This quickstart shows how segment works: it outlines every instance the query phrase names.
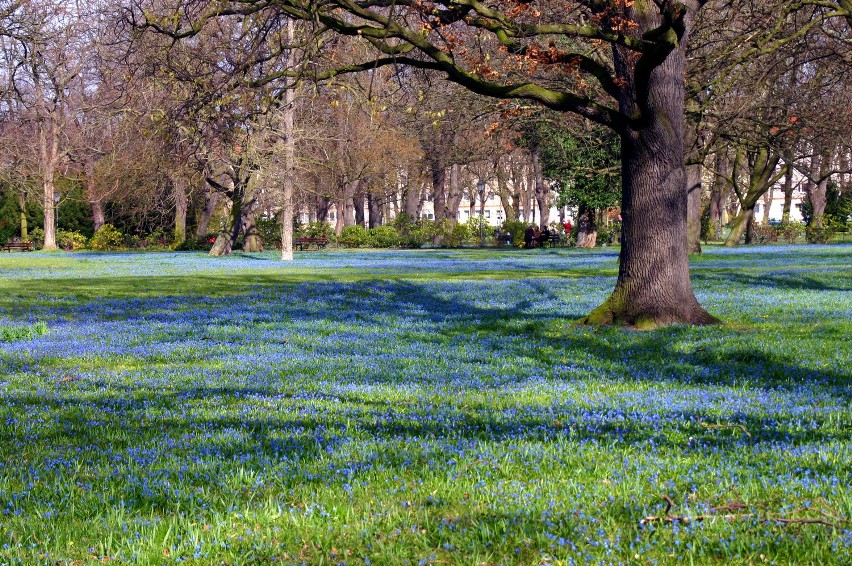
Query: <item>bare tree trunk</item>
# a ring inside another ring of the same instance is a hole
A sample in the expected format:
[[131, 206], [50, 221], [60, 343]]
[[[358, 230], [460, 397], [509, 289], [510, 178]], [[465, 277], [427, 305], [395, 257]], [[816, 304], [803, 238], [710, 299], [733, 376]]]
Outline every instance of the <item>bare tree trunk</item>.
[[171, 178], [175, 202], [174, 240], [173, 241], [175, 245], [181, 245], [186, 239], [186, 225], [187, 219], [188, 201], [185, 181], [177, 175], [171, 176]]
[[99, 231], [105, 224], [105, 218], [102, 203], [102, 199], [97, 190], [94, 167], [94, 162], [91, 158], [87, 158], [84, 163], [85, 179], [85, 190], [87, 201], [91, 207], [93, 224], [95, 232]]
[[505, 168], [501, 160], [497, 158], [494, 164], [498, 188], [498, 192], [502, 207], [506, 215], [505, 221], [509, 222], [513, 222], [517, 220], [517, 213], [510, 192]]
[[702, 253], [700, 242], [701, 230], [701, 212], [702, 174], [703, 166], [699, 163], [686, 166], [687, 196], [687, 250], [689, 254], [698, 254]]
[[205, 189], [204, 208], [202, 210], [197, 227], [196, 236], [199, 241], [207, 237], [210, 221], [215, 211], [219, 198], [220, 194], [207, 186]]
[[421, 193], [422, 193], [418, 184], [411, 183], [410, 176], [409, 180], [403, 193], [404, 213], [410, 216], [415, 220], [418, 220], [420, 206], [422, 199]]
[[716, 174], [714, 178], [710, 204], [710, 222], [708, 239], [712, 240], [716, 240], [720, 239], [723, 219], [724, 206], [730, 191], [730, 187], [725, 178], [727, 174], [727, 156], [722, 152], [717, 152], [715, 159]]
[[453, 225], [457, 223], [458, 219], [458, 212], [462, 196], [461, 181], [461, 165], [454, 163], [450, 168], [450, 179], [449, 190], [446, 201], [446, 217]]
[[774, 194], [774, 186], [769, 188], [767, 192], [764, 196], [764, 208], [762, 222], [763, 225], [768, 226], [771, 220], [770, 216], [771, 210]]
[[593, 248], [596, 244], [597, 233], [596, 210], [585, 205], [580, 205], [578, 211], [577, 226], [578, 230], [576, 247]]
[[793, 188], [793, 168], [789, 166], [785, 175], [784, 190], [783, 188], [784, 196], [784, 201], [781, 222], [782, 226], [787, 226], [790, 222], [790, 214], [792, 206]]
[[539, 210], [539, 223], [543, 228], [549, 223], [549, 188], [543, 176], [539, 155], [537, 146], [531, 153], [534, 179], [535, 200]]
[[384, 217], [381, 199], [376, 195], [372, 193], [367, 193], [367, 204], [369, 212], [369, 228], [375, 228], [383, 224], [383, 217]]
[[[282, 180], [282, 207], [279, 217], [281, 228], [281, 261], [293, 261], [293, 243], [294, 203], [293, 197], [295, 177], [295, 133], [294, 120], [296, 91], [294, 86], [285, 90], [283, 118], [283, 126], [285, 141], [283, 158], [284, 162], [284, 176]], [[293, 46], [295, 37], [295, 22], [292, 18], [287, 21], [287, 43]], [[288, 59], [295, 56], [292, 50], [288, 53]]]
[[354, 224], [363, 227], [366, 225], [365, 210], [365, 196], [363, 192], [359, 191], [352, 197], [354, 220]]
[[28, 227], [26, 211], [26, 190], [22, 185], [18, 190], [18, 201], [20, 217], [20, 232], [22, 241], [28, 241], [29, 236], [28, 231]]
[[56, 242], [55, 211], [55, 202], [54, 200], [55, 188], [52, 176], [43, 180], [44, 231], [44, 239], [43, 250], [57, 250]]

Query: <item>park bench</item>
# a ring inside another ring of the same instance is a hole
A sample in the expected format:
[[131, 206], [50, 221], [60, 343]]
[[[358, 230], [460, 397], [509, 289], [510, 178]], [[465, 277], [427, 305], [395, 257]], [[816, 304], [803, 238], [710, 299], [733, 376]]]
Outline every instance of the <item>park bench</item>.
[[2, 251], [11, 252], [12, 250], [25, 251], [33, 251], [34, 247], [32, 242], [10, 241], [3, 245]]
[[301, 251], [302, 250], [310, 249], [310, 246], [316, 246], [317, 250], [324, 248], [328, 243], [328, 239], [320, 237], [302, 237], [300, 238], [296, 238], [295, 242]]

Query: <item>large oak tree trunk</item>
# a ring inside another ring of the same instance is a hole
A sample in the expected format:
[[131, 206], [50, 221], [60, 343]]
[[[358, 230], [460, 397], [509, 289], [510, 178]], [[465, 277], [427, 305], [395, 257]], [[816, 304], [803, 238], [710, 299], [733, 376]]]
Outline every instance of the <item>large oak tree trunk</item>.
[[[621, 324], [643, 329], [676, 323], [707, 324], [719, 322], [699, 305], [691, 286], [686, 233], [687, 205], [686, 178], [684, 162], [684, 80], [686, 39], [686, 34], [661, 63], [647, 67], [633, 61], [631, 54], [615, 49], [616, 63], [621, 77], [626, 83], [620, 102], [622, 112], [629, 116], [643, 115], [643, 120], [620, 131], [622, 162], [622, 209], [624, 241], [621, 248], [618, 279], [613, 294], [584, 320], [592, 324]], [[654, 29], [659, 21], [642, 22], [642, 29]]]

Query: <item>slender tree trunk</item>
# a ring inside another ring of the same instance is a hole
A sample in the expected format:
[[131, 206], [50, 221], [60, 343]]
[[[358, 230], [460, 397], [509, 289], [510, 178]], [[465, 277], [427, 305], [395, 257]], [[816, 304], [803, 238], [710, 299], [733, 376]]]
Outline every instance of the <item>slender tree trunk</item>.
[[204, 208], [202, 209], [197, 228], [196, 236], [198, 240], [202, 240], [206, 238], [209, 230], [209, 224], [217, 206], [220, 194], [208, 186], [205, 189]]
[[446, 217], [453, 226], [458, 222], [458, 216], [459, 208], [462, 196], [461, 179], [461, 164], [453, 164], [450, 168], [450, 177], [449, 190], [446, 201]]
[[726, 155], [722, 152], [717, 152], [715, 159], [715, 167], [717, 172], [714, 177], [713, 188], [711, 194], [709, 221], [710, 223], [708, 240], [719, 240], [721, 236], [725, 203], [729, 195], [730, 187], [726, 179], [728, 161]]
[[22, 241], [28, 241], [29, 237], [26, 210], [26, 191], [22, 186], [18, 191], [18, 201], [20, 217], [20, 232]]
[[55, 189], [53, 177], [43, 179], [43, 195], [44, 217], [44, 239], [43, 250], [57, 250], [56, 239], [56, 229], [55, 224], [56, 220], [55, 213], [55, 203], [54, 199]]
[[86, 198], [92, 211], [92, 216], [94, 231], [98, 231], [105, 225], [105, 217], [102, 205], [102, 198], [98, 193], [95, 176], [94, 161], [90, 158], [85, 160], [84, 166], [85, 176], [85, 188]]
[[596, 244], [597, 232], [596, 209], [588, 207], [584, 205], [580, 205], [578, 210], [577, 227], [578, 231], [576, 247], [594, 248]]
[[174, 238], [173, 242], [176, 246], [182, 244], [186, 239], [186, 229], [187, 219], [188, 201], [185, 182], [178, 175], [172, 176], [172, 186], [174, 194], [175, 204]]
[[686, 167], [687, 191], [687, 249], [689, 254], [699, 254], [702, 252], [700, 243], [701, 231], [701, 212], [702, 174], [703, 168], [701, 164], [691, 164]]
[[768, 226], [770, 222], [771, 218], [770, 219], [771, 210], [774, 194], [774, 186], [769, 188], [767, 192], [764, 196], [764, 208], [762, 222], [763, 225]]
[[787, 226], [790, 222], [790, 214], [792, 206], [793, 188], [793, 168], [789, 166], [785, 175], [784, 190], [783, 188], [784, 196], [784, 201], [781, 222], [782, 226]]
[[546, 226], [549, 222], [549, 200], [548, 195], [549, 189], [543, 175], [537, 146], [531, 153], [534, 181], [535, 201], [539, 210], [539, 223], [542, 228]]
[[[281, 261], [293, 261], [293, 245], [294, 201], [293, 197], [295, 178], [295, 133], [294, 120], [296, 91], [293, 87], [286, 89], [283, 112], [284, 148], [283, 162], [284, 168], [284, 176], [282, 180], [282, 208], [278, 219], [281, 226]], [[292, 18], [287, 21], [287, 43], [293, 46], [295, 38], [295, 22]], [[294, 57], [294, 52], [290, 50], [287, 58]]]
[[505, 167], [499, 158], [495, 160], [495, 175], [497, 180], [498, 192], [502, 207], [506, 216], [505, 221], [509, 222], [513, 222], [517, 220], [517, 212], [509, 188]]
[[820, 179], [818, 183], [808, 183], [808, 195], [812, 208], [812, 214], [810, 226], [816, 228], [823, 228], [825, 210], [827, 203], [827, 191], [829, 178]]
[[[617, 323], [644, 329], [676, 323], [707, 324], [719, 322], [699, 305], [691, 286], [686, 238], [687, 199], [684, 160], [684, 85], [686, 33], [661, 64], [649, 68], [641, 81], [634, 74], [642, 70], [631, 54], [615, 48], [616, 69], [626, 84], [620, 101], [621, 111], [628, 117], [643, 113], [641, 129], [626, 128], [620, 133], [622, 150], [622, 212], [624, 241], [621, 248], [618, 279], [611, 297], [587, 317], [584, 322], [595, 324]], [[656, 19], [641, 22], [642, 29], [655, 29], [660, 22]], [[648, 9], [639, 19], [648, 19], [653, 11]]]

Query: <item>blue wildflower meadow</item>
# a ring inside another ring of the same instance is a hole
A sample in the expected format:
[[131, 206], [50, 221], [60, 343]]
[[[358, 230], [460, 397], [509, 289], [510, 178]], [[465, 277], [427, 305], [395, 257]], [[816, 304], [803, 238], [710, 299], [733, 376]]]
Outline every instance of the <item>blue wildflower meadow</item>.
[[848, 340], [852, 310], [852, 246], [776, 246], [732, 250], [712, 248], [694, 261], [693, 280], [700, 302], [728, 324], [709, 328], [675, 327], [647, 333], [571, 325], [606, 298], [616, 279], [617, 250], [311, 252], [283, 264], [272, 253], [213, 258], [198, 254], [19, 254], [1, 260], [0, 326], [46, 323], [48, 332], [0, 344], [0, 563], [401, 564], [849, 563], [852, 559], [852, 362]]

